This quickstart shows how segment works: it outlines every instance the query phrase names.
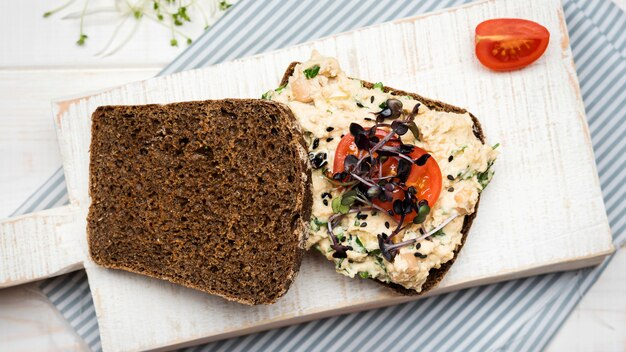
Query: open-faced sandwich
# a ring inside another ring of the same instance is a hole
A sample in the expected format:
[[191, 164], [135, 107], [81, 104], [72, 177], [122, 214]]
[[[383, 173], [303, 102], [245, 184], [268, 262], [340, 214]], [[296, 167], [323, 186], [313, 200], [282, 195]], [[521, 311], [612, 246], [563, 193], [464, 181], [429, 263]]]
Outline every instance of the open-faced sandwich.
[[264, 94], [263, 98], [287, 104], [304, 130], [313, 171], [313, 209], [307, 248], [314, 248], [334, 263], [337, 271], [345, 275], [377, 280], [405, 294], [422, 293], [435, 286], [447, 271], [461, 248], [476, 213], [480, 195], [490, 181], [493, 174], [492, 166], [497, 154], [494, 147], [487, 144], [478, 120], [466, 110], [406, 92], [348, 77], [341, 69], [336, 59], [321, 56], [315, 51], [308, 62], [290, 64], [279, 87]]

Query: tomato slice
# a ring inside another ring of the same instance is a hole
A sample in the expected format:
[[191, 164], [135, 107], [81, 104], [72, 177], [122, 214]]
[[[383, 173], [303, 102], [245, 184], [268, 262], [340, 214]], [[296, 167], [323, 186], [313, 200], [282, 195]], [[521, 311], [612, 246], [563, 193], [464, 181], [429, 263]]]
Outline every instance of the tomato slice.
[[[354, 155], [358, 157], [365, 155], [358, 155], [364, 151], [359, 152], [359, 151], [355, 143], [354, 137], [349, 132], [341, 139], [336, 150], [333, 165], [333, 173], [343, 172], [345, 159], [349, 155]], [[395, 174], [397, 163], [398, 162], [390, 158], [383, 163], [383, 174], [388, 175]], [[383, 139], [389, 132], [379, 128], [375, 134], [379, 139]], [[398, 146], [400, 143], [394, 141], [390, 141], [384, 145], [393, 146]]]
[[550, 34], [544, 26], [532, 21], [521, 19], [501, 18], [503, 19], [493, 19], [482, 22], [476, 27], [475, 34], [475, 50], [478, 60], [485, 66], [496, 71], [508, 71], [522, 68], [532, 63], [542, 56], [548, 46]]
[[[442, 187], [442, 175], [439, 167], [434, 158], [430, 157], [423, 166], [413, 165], [406, 182], [407, 188], [413, 186], [417, 191], [416, 195], [418, 199], [427, 201], [429, 206], [433, 206], [438, 199], [440, 195]], [[397, 189], [393, 191], [393, 197], [390, 201], [384, 202], [375, 198], [373, 203], [387, 210], [392, 209], [393, 202], [398, 199], [405, 200], [404, 191]], [[413, 151], [408, 156], [415, 160], [428, 152], [418, 147], [414, 147]], [[404, 222], [412, 221], [417, 214], [414, 211], [405, 216]], [[392, 216], [399, 222], [401, 217], [398, 215]], [[393, 158], [393, 162], [397, 165], [398, 161]]]
[[[406, 188], [413, 186], [417, 191], [416, 195], [418, 199], [427, 201], [431, 208], [438, 199], [442, 188], [442, 175], [439, 167], [434, 158], [429, 157], [423, 166], [412, 165], [409, 175], [406, 182]], [[363, 151], [359, 151], [354, 141], [354, 137], [350, 134], [346, 134], [339, 142], [335, 155], [333, 166], [333, 173], [343, 172], [345, 158], [349, 155], [362, 156]], [[402, 200], [406, 199], [403, 190], [397, 189], [393, 191], [393, 198], [385, 202], [378, 199], [373, 200], [373, 203], [388, 211], [393, 209], [393, 202], [398, 199]], [[391, 157], [383, 163], [382, 176], [391, 176], [396, 175], [398, 162], [397, 158]], [[414, 160], [419, 158], [423, 155], [428, 153], [419, 147], [415, 147], [408, 156]], [[380, 139], [384, 138], [389, 132], [378, 128], [376, 135]], [[417, 214], [414, 211], [405, 216], [404, 222], [412, 221]], [[392, 146], [399, 146], [399, 142], [390, 141], [385, 145]], [[400, 221], [401, 216], [393, 214], [394, 218], [398, 221]]]

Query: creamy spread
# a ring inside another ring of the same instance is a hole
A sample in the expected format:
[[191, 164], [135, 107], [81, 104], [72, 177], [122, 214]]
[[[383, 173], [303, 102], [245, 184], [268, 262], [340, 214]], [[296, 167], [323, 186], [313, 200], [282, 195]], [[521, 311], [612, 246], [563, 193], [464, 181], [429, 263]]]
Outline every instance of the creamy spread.
[[[427, 231], [441, 224], [453, 214], [460, 215], [434, 235], [421, 240], [414, 245], [401, 248], [391, 263], [381, 257], [377, 235], [383, 233], [390, 234], [395, 224], [389, 215], [379, 211], [347, 214], [334, 230], [335, 235], [343, 240], [354, 249], [347, 251], [347, 258], [332, 258], [333, 251], [326, 224], [329, 217], [334, 215], [330, 199], [341, 195], [342, 190], [329, 182], [322, 174], [323, 167], [313, 170], [313, 205], [310, 236], [306, 248], [314, 248], [334, 262], [338, 272], [351, 277], [373, 278], [385, 282], [393, 282], [419, 292], [431, 269], [439, 267], [453, 258], [455, 249], [461, 244], [462, 236], [461, 232], [464, 216], [473, 213], [480, 193], [487, 185], [493, 174], [491, 167], [497, 155], [494, 147], [482, 144], [473, 133], [473, 121], [468, 113], [462, 114], [432, 110], [421, 103], [415, 121], [419, 131], [419, 140], [409, 132], [401, 137], [403, 143], [409, 143], [428, 151], [437, 162], [442, 172], [442, 193], [422, 225], [411, 225], [400, 235], [405, 240], [418, 237], [421, 226]], [[264, 94], [264, 98], [271, 99], [288, 105], [303, 128], [312, 155], [326, 155], [325, 167], [332, 168], [336, 148], [343, 135], [348, 134], [350, 123], [356, 122], [367, 128], [373, 125], [372, 114], [381, 110], [380, 105], [390, 98], [401, 100], [405, 111], [410, 112], [419, 101], [409, 96], [393, 96], [382, 91], [382, 84], [378, 84], [373, 88], [365, 88], [360, 80], [349, 78], [341, 69], [336, 59], [322, 56], [314, 51], [309, 61], [297, 65], [287, 85]]]

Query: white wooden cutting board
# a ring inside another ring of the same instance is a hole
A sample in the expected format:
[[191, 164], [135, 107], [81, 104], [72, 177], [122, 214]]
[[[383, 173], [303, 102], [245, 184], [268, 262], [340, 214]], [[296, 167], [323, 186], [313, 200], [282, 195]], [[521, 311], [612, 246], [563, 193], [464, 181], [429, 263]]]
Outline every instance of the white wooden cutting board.
[[[435, 293], [535, 274], [594, 265], [613, 250], [587, 127], [560, 2], [556, 0], [543, 1], [488, 0], [453, 9], [358, 30], [279, 51], [216, 66], [135, 83], [92, 96], [56, 102], [53, 107], [71, 204], [66, 207], [6, 220], [0, 223], [0, 287], [18, 284], [86, 267], [105, 351], [128, 351], [159, 348], [227, 337], [326, 316], [415, 299], [399, 296], [368, 280], [351, 280], [335, 273], [331, 264], [315, 255], [307, 255], [295, 283], [285, 297], [272, 306], [248, 307], [156, 279], [97, 267], [89, 260], [85, 235], [88, 194], [88, 169], [91, 113], [100, 105], [158, 103], [231, 97], [255, 97], [276, 86], [289, 62], [307, 59], [313, 47], [326, 55], [336, 56], [348, 74], [466, 107], [480, 118], [490, 143], [502, 143], [494, 180], [483, 195], [480, 211], [461, 255]], [[539, 61], [524, 70], [508, 73], [494, 73], [482, 68], [473, 56], [473, 29], [480, 21], [496, 17], [523, 17], [543, 23], [553, 35], [546, 53]]]

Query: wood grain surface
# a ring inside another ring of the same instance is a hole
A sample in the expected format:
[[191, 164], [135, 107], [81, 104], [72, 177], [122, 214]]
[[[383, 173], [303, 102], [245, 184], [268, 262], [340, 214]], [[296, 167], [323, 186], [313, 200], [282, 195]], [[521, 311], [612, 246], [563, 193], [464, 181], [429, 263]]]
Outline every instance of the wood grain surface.
[[[577, 329], [583, 329], [587, 327], [595, 320], [605, 321], [607, 318], [606, 314], [603, 319], [601, 315], [600, 315], [604, 308], [593, 308], [595, 307], [599, 307], [602, 305], [599, 303], [616, 292], [621, 292], [618, 291], [620, 286], [612, 284], [608, 284], [603, 289], [602, 285], [599, 289], [593, 288], [589, 300], [596, 298], [595, 299], [595, 304], [592, 303], [587, 305], [585, 309], [585, 303], [584, 303], [587, 298], [583, 301], [583, 313], [579, 313], [580, 317], [585, 317], [585, 319], [580, 318], [574, 321], [579, 322], [573, 324], [577, 326]], [[438, 92], [441, 94], [437, 95], [432, 93], [430, 94], [425, 90], [429, 89], [429, 85], [435, 84], [434, 82], [430, 82], [423, 86], [411, 87], [394, 84], [399, 88], [403, 88], [410, 89], [410, 88], [426, 95], [428, 95], [452, 102], [464, 106], [468, 106], [468, 101], [456, 100], [458, 101], [453, 101], [454, 97], [451, 96], [448, 100], [446, 95], [445, 86], [440, 87]], [[561, 344], [559, 345], [558, 338], [555, 342], [555, 346], [567, 346], [573, 347], [574, 345], [566, 341], [580, 337], [576, 330], [570, 330], [570, 332], [567, 339], [561, 339]], [[478, 109], [469, 106], [470, 109], [478, 114], [486, 125], [488, 124], [483, 116], [484, 113], [489, 111], [484, 111], [478, 112]], [[487, 132], [489, 136], [492, 141], [496, 141], [490, 127], [487, 127]], [[616, 329], [615, 325], [611, 327], [611, 331], [616, 332], [623, 331], [625, 330], [620, 328], [618, 324]], [[615, 346], [617, 345], [598, 344], [593, 345], [586, 345], [589, 346]], [[175, 325], [170, 324], [166, 324], [166, 328], [170, 329], [175, 328]], [[344, 65], [350, 72], [354, 72], [353, 67]], [[595, 331], [604, 331], [599, 327], [603, 325], [602, 324], [596, 326]], [[616, 277], [618, 280], [620, 276], [614, 272], [613, 276], [614, 281]], [[619, 307], [616, 308], [615, 314], [619, 315]], [[385, 83], [395, 86], [390, 81], [386, 80]], [[314, 262], [313, 266], [314, 265], [323, 265], [323, 263]], [[595, 296], [593, 295], [594, 291], [599, 291], [597, 290], [601, 290], [601, 292], [596, 294]], [[498, 169], [498, 177], [502, 176], [500, 169]], [[489, 191], [493, 191], [496, 187], [492, 185]], [[304, 56], [299, 57], [300, 59], [306, 57], [307, 53], [303, 53]], [[370, 80], [371, 79], [376, 80], [377, 76], [371, 76]], [[615, 321], [621, 321], [613, 319], [613, 324], [615, 324]], [[8, 129], [4, 129], [3, 131], [8, 131]], [[593, 342], [594, 340], [590, 339], [589, 341]], [[367, 78], [363, 74], [362, 77]], [[435, 88], [435, 93], [438, 91]], [[354, 64], [352, 61], [350, 65]], [[575, 346], [580, 347], [579, 344]], [[6, 290], [1, 293], [7, 292]], [[613, 280], [608, 282], [614, 282]], [[347, 282], [351, 284], [353, 282]], [[621, 287], [623, 293], [623, 287]], [[622, 322], [622, 328], [623, 326], [623, 320]], [[568, 327], [566, 324], [566, 330]], [[193, 293], [190, 295], [193, 296]], [[623, 306], [621, 309], [623, 310]], [[559, 348], [557, 347], [557, 351]], [[581, 350], [580, 348], [577, 350]]]

